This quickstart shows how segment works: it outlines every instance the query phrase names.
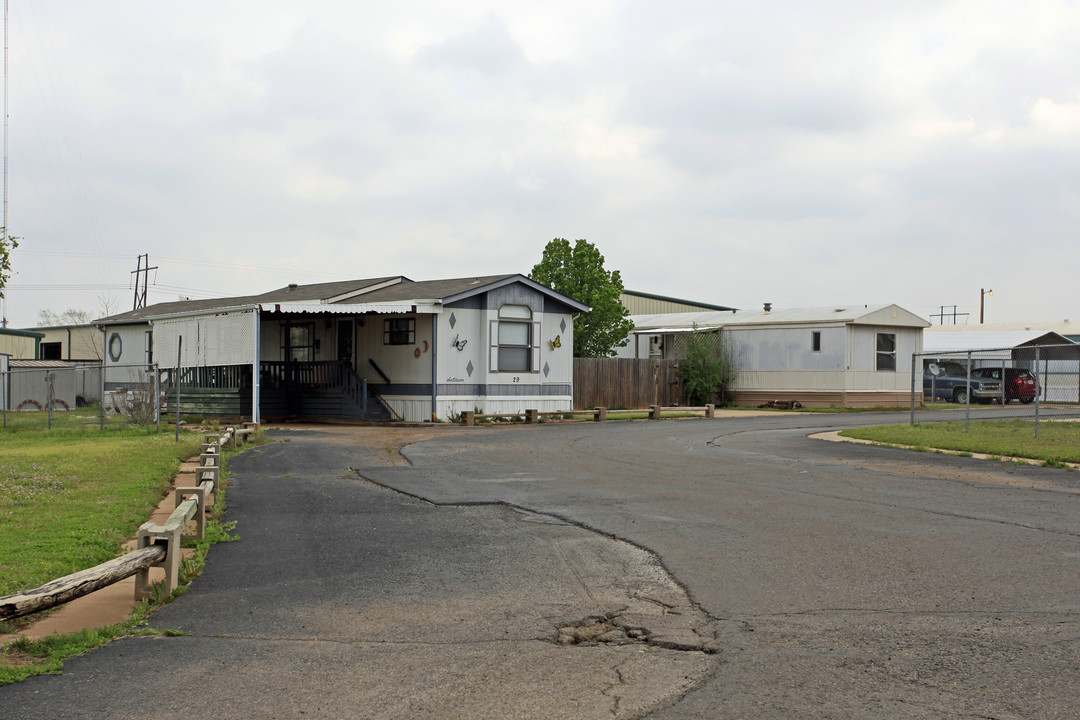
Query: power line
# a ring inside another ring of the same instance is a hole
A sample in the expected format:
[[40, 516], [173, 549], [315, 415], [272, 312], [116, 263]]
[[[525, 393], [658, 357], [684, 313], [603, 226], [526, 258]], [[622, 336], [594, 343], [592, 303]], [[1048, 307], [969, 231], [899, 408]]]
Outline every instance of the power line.
[[[334, 279], [352, 279], [353, 275], [315, 271], [294, 267], [290, 267], [251, 265], [233, 262], [211, 261], [199, 261], [158, 256], [160, 262], [201, 267], [209, 267], [260, 271], [286, 274], [324, 277]], [[50, 257], [82, 257], [120, 259], [128, 259], [128, 255], [114, 254], [89, 253], [74, 251], [20, 251], [20, 255]]]

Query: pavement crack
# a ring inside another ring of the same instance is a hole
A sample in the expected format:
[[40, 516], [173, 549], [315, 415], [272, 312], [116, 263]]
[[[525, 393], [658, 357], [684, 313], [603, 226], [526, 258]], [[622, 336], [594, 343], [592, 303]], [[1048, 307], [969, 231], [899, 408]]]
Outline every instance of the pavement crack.
[[588, 584], [568, 557], [560, 540], [556, 538], [554, 544], [558, 551], [564, 563], [575, 577], [577, 581], [584, 591], [598, 608], [603, 608], [601, 601], [597, 598]]
[[622, 670], [622, 666], [627, 660], [623, 660], [618, 663], [614, 664], [611, 669], [615, 677], [614, 681], [601, 692], [603, 696], [611, 698], [612, 702], [611, 715], [616, 718], [620, 716], [622, 697], [620, 693], [611, 694], [615, 690], [626, 686], [627, 682]]
[[[709, 637], [688, 621], [673, 625], [670, 620], [672, 616], [648, 616], [617, 611], [557, 623], [554, 643], [561, 646], [640, 645], [669, 650], [715, 654], [719, 651], [714, 637]], [[662, 625], [650, 628], [652, 619]]]

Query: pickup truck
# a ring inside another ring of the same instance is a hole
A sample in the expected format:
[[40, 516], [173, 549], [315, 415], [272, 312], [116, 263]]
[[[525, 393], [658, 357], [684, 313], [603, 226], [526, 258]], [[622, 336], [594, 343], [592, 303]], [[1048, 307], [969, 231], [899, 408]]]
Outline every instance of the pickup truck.
[[[924, 396], [939, 400], [950, 401], [966, 405], [968, 401], [967, 369], [958, 363], [929, 363], [924, 366]], [[1002, 385], [1000, 379], [977, 377], [973, 374], [970, 383], [971, 400], [985, 404], [995, 401], [1002, 402]]]

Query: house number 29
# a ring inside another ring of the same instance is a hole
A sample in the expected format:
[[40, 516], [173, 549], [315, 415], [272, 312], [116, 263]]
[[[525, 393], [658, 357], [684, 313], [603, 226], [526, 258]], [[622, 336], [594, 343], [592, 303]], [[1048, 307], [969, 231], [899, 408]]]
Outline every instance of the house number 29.
[[512, 378], [512, 382], [516, 383], [521, 381], [519, 376], [515, 376]]

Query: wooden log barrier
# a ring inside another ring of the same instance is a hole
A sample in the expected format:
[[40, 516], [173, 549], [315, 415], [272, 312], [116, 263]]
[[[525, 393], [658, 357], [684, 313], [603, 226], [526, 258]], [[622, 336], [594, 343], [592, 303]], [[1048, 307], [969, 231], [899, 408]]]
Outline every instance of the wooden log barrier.
[[162, 545], [150, 545], [88, 569], [54, 580], [37, 588], [0, 598], [0, 620], [9, 620], [38, 612], [70, 601], [122, 580], [159, 563], [165, 558], [168, 549]]
[[[180, 541], [189, 537], [203, 538], [205, 531], [205, 516], [209, 498], [220, 480], [220, 447], [234, 437], [233, 428], [228, 428], [223, 434], [205, 435], [205, 442], [196, 474], [197, 487], [175, 488], [176, 508], [163, 525], [144, 523], [139, 529], [136, 550], [91, 568], [59, 578], [39, 587], [0, 598], [0, 621], [22, 617], [63, 604], [135, 575], [135, 598], [141, 599], [150, 595], [149, 568], [164, 567], [166, 576], [165, 587], [170, 594], [178, 585]], [[194, 516], [198, 532], [193, 536], [183, 536], [183, 529]]]

